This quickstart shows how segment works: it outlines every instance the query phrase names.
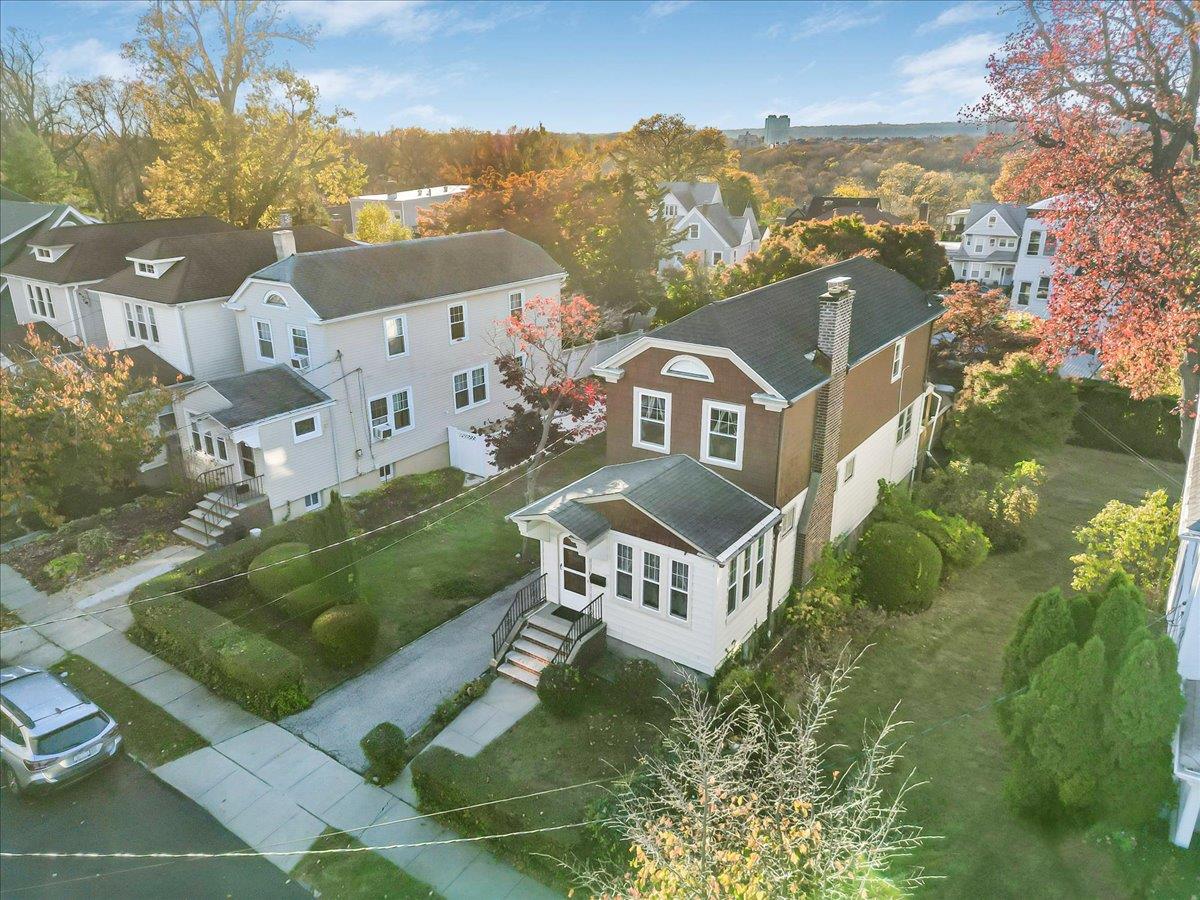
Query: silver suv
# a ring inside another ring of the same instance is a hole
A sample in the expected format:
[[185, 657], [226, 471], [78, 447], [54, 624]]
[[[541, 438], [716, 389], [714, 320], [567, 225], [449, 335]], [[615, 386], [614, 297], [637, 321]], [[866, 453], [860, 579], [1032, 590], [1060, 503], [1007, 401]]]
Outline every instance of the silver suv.
[[16, 792], [45, 790], [72, 782], [91, 773], [115, 757], [121, 744], [121, 738], [114, 720], [53, 674], [41, 669], [14, 666], [0, 669], [0, 767], [5, 788]]

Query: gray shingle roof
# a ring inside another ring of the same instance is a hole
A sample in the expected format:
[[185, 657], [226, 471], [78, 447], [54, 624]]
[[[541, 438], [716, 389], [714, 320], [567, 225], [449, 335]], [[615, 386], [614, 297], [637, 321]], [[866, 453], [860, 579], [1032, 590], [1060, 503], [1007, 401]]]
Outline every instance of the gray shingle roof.
[[1017, 249], [997, 249], [993, 250], [985, 256], [980, 256], [969, 253], [961, 245], [959, 248], [951, 251], [947, 254], [948, 258], [957, 261], [965, 261], [987, 263], [993, 262], [1002, 263], [1015, 263], [1017, 256]]
[[690, 457], [683, 455], [672, 455], [620, 464], [608, 465], [510, 515], [512, 520], [547, 515], [585, 541], [593, 540], [606, 532], [610, 526], [603, 514], [603, 504], [594, 502], [601, 499], [626, 499], [707, 555], [717, 559], [772, 514], [773, 508], [739, 488]]
[[137, 381], [148, 381], [152, 379], [160, 386], [168, 387], [193, 381], [192, 377], [183, 373], [144, 345], [136, 345], [125, 349], [108, 351], [104, 354], [110, 358], [128, 357], [132, 362], [130, 373], [132, 378]]
[[992, 203], [975, 203], [970, 206], [965, 220], [964, 231], [969, 231], [978, 221], [994, 210], [1013, 230], [1017, 235], [1021, 234], [1024, 222], [1027, 214], [1026, 207], [1020, 205], [991, 202]]
[[854, 257], [705, 306], [650, 333], [649, 337], [731, 349], [788, 401], [826, 382], [828, 373], [806, 356], [816, 349], [820, 297], [826, 290], [826, 280], [847, 275], [856, 294], [851, 318], [850, 361], [853, 365], [900, 337], [940, 316], [943, 306], [909, 279], [866, 257]]
[[375, 245], [359, 245], [346, 248], [298, 254], [261, 269], [255, 277], [292, 285], [322, 319], [332, 319], [432, 298], [452, 295], [564, 273], [562, 268], [537, 244], [503, 230], [490, 230]]
[[61, 285], [93, 281], [107, 278], [127, 266], [126, 256], [133, 250], [161, 237], [235, 231], [235, 227], [210, 216], [197, 216], [187, 218], [152, 220], [57, 227], [47, 231], [29, 243], [39, 246], [70, 246], [60, 258], [53, 262], [38, 261], [30, 254], [20, 256], [2, 269], [4, 274], [21, 276]]
[[[189, 235], [158, 238], [126, 254], [137, 259], [156, 260], [183, 257], [158, 278], [138, 275], [131, 264], [90, 289], [169, 305], [232, 295], [247, 277], [276, 260], [272, 231], [261, 230]], [[352, 242], [318, 226], [309, 225], [292, 228], [298, 251], [303, 252], [355, 246]]]
[[674, 195], [684, 207], [687, 212], [696, 206], [710, 204], [718, 201], [720, 193], [718, 184], [714, 182], [698, 182], [674, 181], [661, 183], [660, 187], [664, 194], [668, 191]]
[[278, 365], [220, 379], [210, 380], [206, 383], [231, 403], [231, 407], [211, 413], [212, 417], [228, 428], [232, 429], [330, 401], [329, 395], [311, 384], [287, 366]]

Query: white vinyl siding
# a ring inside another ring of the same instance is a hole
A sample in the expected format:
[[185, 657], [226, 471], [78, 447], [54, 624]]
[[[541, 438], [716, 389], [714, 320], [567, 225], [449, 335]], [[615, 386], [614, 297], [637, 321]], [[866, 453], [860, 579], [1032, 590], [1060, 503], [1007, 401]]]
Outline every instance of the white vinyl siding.
[[291, 420], [294, 443], [299, 444], [322, 436], [321, 419], [319, 413]]
[[390, 438], [394, 433], [402, 432], [414, 427], [412, 409], [412, 397], [411, 388], [406, 388], [370, 399], [368, 404], [373, 439], [380, 440]]

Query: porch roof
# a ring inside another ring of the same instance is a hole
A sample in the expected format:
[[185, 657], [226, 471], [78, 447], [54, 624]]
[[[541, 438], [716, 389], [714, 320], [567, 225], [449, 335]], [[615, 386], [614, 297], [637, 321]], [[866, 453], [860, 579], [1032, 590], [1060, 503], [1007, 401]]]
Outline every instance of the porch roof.
[[277, 365], [229, 377], [211, 380], [206, 383], [232, 404], [228, 408], [212, 411], [209, 415], [227, 428], [233, 429], [331, 401], [329, 395], [311, 384], [287, 366]]
[[686, 455], [673, 455], [606, 466], [508, 516], [511, 521], [547, 516], [580, 539], [590, 542], [603, 535], [613, 526], [604, 514], [603, 501], [623, 499], [705, 554], [718, 559], [778, 517], [780, 512]]

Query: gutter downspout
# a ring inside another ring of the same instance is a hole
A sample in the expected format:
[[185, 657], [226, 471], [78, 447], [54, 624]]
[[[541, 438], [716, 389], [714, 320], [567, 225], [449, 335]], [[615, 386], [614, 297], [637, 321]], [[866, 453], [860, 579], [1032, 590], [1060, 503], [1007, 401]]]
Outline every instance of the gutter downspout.
[[[775, 578], [779, 545], [780, 529], [782, 521], [782, 516], [771, 529], [773, 538], [769, 582], [767, 620], [766, 620], [768, 640], [773, 633], [773, 625], [775, 590]], [[776, 445], [777, 475], [776, 499], [778, 499], [780, 473], [779, 469], [782, 458], [782, 437], [784, 425], [784, 416], [791, 407], [790, 405], [780, 412], [779, 426]]]

